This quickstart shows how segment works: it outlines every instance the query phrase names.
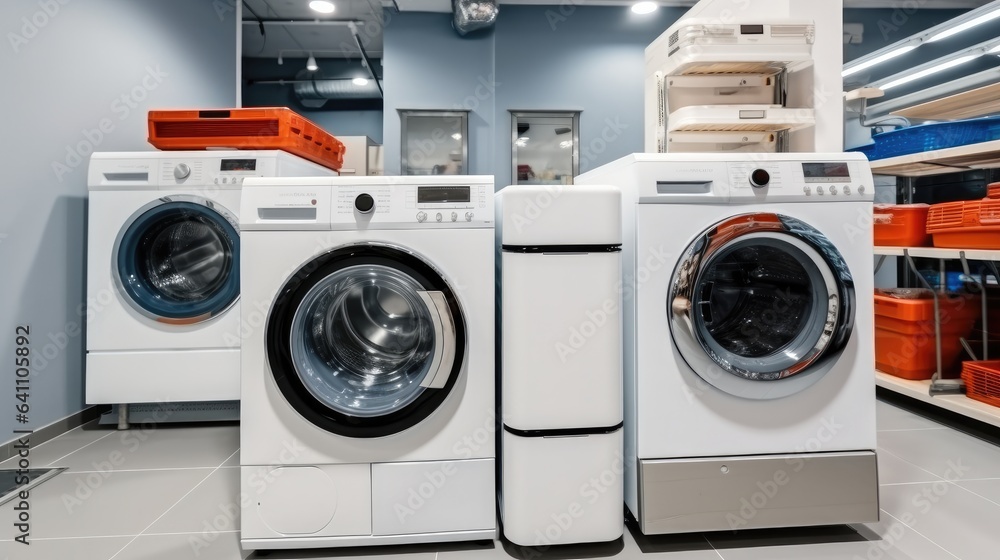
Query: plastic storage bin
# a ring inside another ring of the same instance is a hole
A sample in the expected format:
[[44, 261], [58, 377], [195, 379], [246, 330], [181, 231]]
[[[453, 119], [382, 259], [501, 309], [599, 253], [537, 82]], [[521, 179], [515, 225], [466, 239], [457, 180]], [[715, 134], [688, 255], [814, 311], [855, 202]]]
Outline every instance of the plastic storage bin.
[[929, 210], [927, 220], [927, 230], [933, 237], [934, 247], [974, 249], [1000, 249], [1000, 198], [987, 198], [981, 200], [952, 202], [932, 205]]
[[338, 171], [343, 165], [345, 147], [341, 142], [318, 126], [288, 108], [254, 108], [247, 109], [189, 110], [154, 110], [148, 112], [148, 142], [160, 150], [200, 150], [216, 148], [253, 149], [260, 150], [282, 150]]
[[[930, 379], [937, 369], [933, 293], [925, 289], [897, 289], [893, 290], [875, 290], [875, 338], [876, 366], [880, 371], [911, 380]], [[960, 339], [969, 336], [981, 309], [978, 296], [949, 293], [939, 295], [941, 322], [941, 338], [942, 366], [945, 372], [952, 370], [962, 351]]]
[[963, 363], [961, 377], [966, 385], [966, 395], [970, 398], [994, 406], [1000, 407], [1000, 361], [967, 361]]
[[927, 124], [909, 127], [873, 135], [874, 144], [852, 149], [866, 154], [870, 160], [876, 160], [923, 152], [974, 144], [1000, 139], [1000, 117], [988, 117], [958, 121]]
[[875, 205], [874, 210], [874, 244], [880, 246], [911, 247], [920, 247], [930, 245], [931, 239], [927, 232], [927, 217], [930, 206], [926, 204], [910, 204], [908, 205]]

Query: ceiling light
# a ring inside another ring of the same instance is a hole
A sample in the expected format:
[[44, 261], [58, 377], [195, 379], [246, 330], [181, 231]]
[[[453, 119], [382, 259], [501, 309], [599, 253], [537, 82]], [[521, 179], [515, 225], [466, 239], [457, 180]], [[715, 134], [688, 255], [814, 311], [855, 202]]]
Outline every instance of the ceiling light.
[[631, 11], [637, 14], [644, 15], [652, 13], [658, 10], [658, 6], [656, 2], [648, 1], [636, 2], [631, 8]]
[[455, 133], [451, 136], [454, 140], [459, 141], [462, 139], [462, 134], [460, 133]]
[[367, 86], [369, 82], [370, 81], [366, 78], [362, 77], [357, 77], [352, 80], [353, 84], [360, 87]]
[[307, 70], [312, 72], [317, 71], [319, 67], [315, 58], [313, 55], [310, 55], [307, 61], [306, 66]]
[[1000, 53], [1000, 45], [997, 45], [989, 51], [989, 54], [996, 54]]
[[320, 13], [327, 14], [335, 12], [335, 6], [332, 2], [325, 0], [314, 0], [309, 3], [309, 7], [313, 10]]
[[572, 147], [573, 145], [573, 141], [569, 140], [568, 141], [564, 141], [560, 142], [560, 148], [564, 149], [568, 149]]
[[977, 54], [964, 56], [929, 68], [906, 76], [877, 87], [883, 90], [887, 90], [949, 69], [960, 65], [975, 59], [981, 56]]
[[928, 39], [928, 42], [934, 42], [945, 39], [961, 32], [972, 28], [1000, 17], [1000, 7], [980, 16], [953, 27], [944, 30], [934, 35]]
[[517, 147], [526, 147], [527, 144], [530, 139], [529, 137], [523, 136], [518, 138], [517, 139], [515, 143]]
[[907, 45], [891, 51], [872, 59], [843, 70], [842, 77], [846, 77], [871, 67], [895, 58], [907, 53], [917, 48], [918, 45]]

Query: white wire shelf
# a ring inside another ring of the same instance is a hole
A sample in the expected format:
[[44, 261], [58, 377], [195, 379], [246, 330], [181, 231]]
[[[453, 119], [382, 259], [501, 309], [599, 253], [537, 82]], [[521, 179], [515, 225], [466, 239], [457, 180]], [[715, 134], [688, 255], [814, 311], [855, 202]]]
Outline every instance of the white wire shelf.
[[907, 380], [876, 370], [876, 384], [880, 387], [935, 406], [1000, 428], [1000, 408], [996, 407], [971, 399], [964, 395], [939, 395], [933, 397], [929, 396], [930, 380], [919, 381]]

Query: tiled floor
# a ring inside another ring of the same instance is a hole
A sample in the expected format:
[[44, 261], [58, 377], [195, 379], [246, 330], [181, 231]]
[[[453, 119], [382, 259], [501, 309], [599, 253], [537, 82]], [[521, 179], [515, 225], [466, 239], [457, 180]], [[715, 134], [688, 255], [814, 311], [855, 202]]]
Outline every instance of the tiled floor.
[[[877, 560], [976, 560], [997, 558], [1000, 533], [1000, 447], [880, 401], [878, 409], [882, 520], [878, 525], [646, 538], [631, 529], [621, 541], [596, 547], [567, 547], [545, 551], [520, 549], [504, 542], [271, 553], [261, 558], [399, 558], [404, 560], [536, 558], [540, 560], [602, 557], [701, 560]], [[118, 432], [106, 427], [86, 426], [44, 444], [32, 451], [32, 466], [63, 466], [69, 469], [31, 492], [31, 546], [13, 543], [14, 501], [0, 507], [0, 560], [68, 559], [83, 560], [238, 559], [247, 557], [239, 548], [238, 517], [238, 428], [234, 426], [164, 427]]]

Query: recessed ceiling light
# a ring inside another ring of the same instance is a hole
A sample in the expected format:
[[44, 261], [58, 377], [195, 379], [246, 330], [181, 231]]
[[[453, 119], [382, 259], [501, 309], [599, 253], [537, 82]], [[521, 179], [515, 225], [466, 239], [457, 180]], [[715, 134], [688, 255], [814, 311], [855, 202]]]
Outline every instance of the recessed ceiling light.
[[460, 133], [454, 133], [452, 136], [453, 139], [457, 141], [462, 139], [462, 134]]
[[644, 15], [652, 13], [658, 10], [658, 6], [656, 2], [648, 1], [636, 2], [631, 8], [631, 11], [637, 14]]
[[516, 142], [515, 143], [517, 147], [526, 147], [528, 142], [531, 138], [524, 136], [517, 138]]
[[314, 56], [310, 55], [307, 60], [306, 69], [309, 71], [315, 71], [319, 69], [318, 64]]
[[325, 0], [313, 0], [309, 3], [309, 7], [313, 10], [320, 13], [327, 14], [335, 12], [335, 6], [332, 2]]
[[357, 86], [367, 86], [369, 82], [369, 80], [365, 78], [361, 77], [357, 77], [352, 80], [353, 84]]

